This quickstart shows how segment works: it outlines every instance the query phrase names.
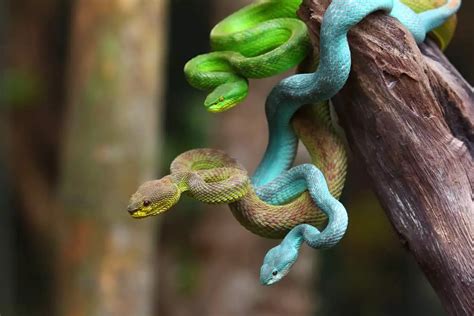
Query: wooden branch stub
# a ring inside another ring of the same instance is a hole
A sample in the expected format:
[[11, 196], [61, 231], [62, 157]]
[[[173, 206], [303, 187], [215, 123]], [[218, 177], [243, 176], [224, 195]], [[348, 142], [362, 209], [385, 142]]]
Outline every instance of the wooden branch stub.
[[[411, 252], [439, 296], [447, 312], [451, 315], [474, 315], [474, 205], [473, 201], [474, 173], [474, 91], [452, 66], [433, 43], [421, 44], [423, 55], [411, 36], [396, 20], [381, 13], [376, 13], [367, 18], [350, 32], [349, 39], [352, 55], [352, 70], [350, 78], [343, 90], [332, 100], [356, 158], [362, 161], [372, 181], [373, 187], [391, 222], [405, 247]], [[307, 23], [317, 51], [319, 46], [319, 29], [323, 14], [329, 4], [330, 0], [307, 0], [299, 12], [302, 19]]]

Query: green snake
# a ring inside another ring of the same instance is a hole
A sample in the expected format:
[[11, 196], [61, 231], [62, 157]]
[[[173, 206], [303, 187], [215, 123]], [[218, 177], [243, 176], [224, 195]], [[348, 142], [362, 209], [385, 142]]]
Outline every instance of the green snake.
[[[278, 189], [279, 194], [275, 197], [270, 194], [266, 199], [274, 203], [286, 203], [282, 205], [273, 205], [260, 199], [251, 185], [246, 169], [234, 159], [230, 157], [222, 151], [214, 149], [195, 149], [183, 153], [174, 159], [170, 168], [170, 175], [143, 183], [131, 197], [128, 210], [133, 217], [138, 218], [154, 215], [158, 215], [168, 210], [179, 201], [181, 194], [185, 192], [190, 196], [205, 203], [213, 204], [228, 203], [234, 216], [242, 225], [255, 234], [268, 238], [282, 238], [295, 226], [302, 223], [309, 223], [316, 226], [321, 225], [326, 220], [326, 216], [316, 205], [308, 192], [293, 197], [291, 191], [285, 194], [286, 185], [281, 185]], [[343, 151], [339, 151], [339, 155], [335, 154], [344, 146], [341, 141], [332, 130], [319, 121], [319, 117], [329, 116], [328, 112], [320, 113], [328, 108], [309, 106], [299, 111], [295, 116], [293, 125], [305, 146], [311, 154], [312, 162], [319, 167], [328, 180], [329, 192], [337, 198], [341, 194], [346, 171], [346, 156]], [[326, 141], [330, 137], [334, 141]], [[327, 155], [323, 153], [332, 153]]]
[[[364, 1], [366, 2], [334, 0], [326, 12], [321, 29], [321, 48], [320, 65], [314, 73], [295, 75], [284, 80], [274, 88], [267, 99], [266, 111], [270, 132], [270, 138], [266, 153], [252, 180], [253, 186], [249, 186], [249, 181], [235, 181], [236, 174], [229, 173], [231, 168], [241, 175], [243, 170], [234, 163], [226, 166], [231, 160], [224, 158], [222, 153], [193, 151], [180, 156], [173, 162], [171, 175], [155, 182], [148, 182], [141, 186], [131, 199], [129, 211], [135, 218], [159, 214], [176, 203], [180, 193], [186, 191], [194, 197], [208, 203], [231, 203], [231, 208], [239, 221], [250, 230], [268, 237], [280, 237], [290, 230], [280, 245], [270, 250], [265, 257], [261, 272], [261, 282], [268, 285], [276, 282], [286, 275], [297, 258], [299, 249], [303, 241], [315, 248], [331, 247], [342, 237], [347, 226], [347, 215], [344, 208], [330, 193], [321, 172], [312, 165], [302, 165], [288, 170], [292, 163], [296, 148], [297, 138], [289, 122], [296, 111], [304, 104], [327, 100], [340, 90], [347, 79], [351, 63], [347, 35], [348, 30], [373, 11], [384, 10], [399, 19], [410, 31], [418, 42], [423, 41], [427, 32], [440, 25], [459, 8], [460, 1], [450, 1], [440, 8], [417, 14], [397, 0]], [[197, 66], [202, 67], [195, 73], [202, 73], [205, 69], [213, 69], [200, 79], [190, 80], [192, 84], [214, 75], [227, 78], [225, 82], [217, 85], [205, 101], [210, 111], [226, 110], [242, 99], [242, 80], [236, 80], [236, 66], [223, 63], [223, 52], [216, 52], [218, 63], [200, 61]], [[224, 24], [214, 33], [221, 36], [226, 33], [244, 32], [242, 24], [234, 26]], [[306, 197], [305, 205], [311, 205], [312, 220], [304, 217], [304, 211], [310, 207], [298, 209], [296, 203]], [[320, 223], [321, 211], [328, 215], [329, 223], [322, 232], [312, 226]], [[287, 43], [276, 48], [260, 49], [263, 57]], [[222, 181], [229, 181], [234, 190], [221, 188]], [[248, 7], [255, 13], [268, 11], [257, 9], [258, 4]], [[244, 57], [257, 58], [248, 54], [250, 49], [239, 51]], [[281, 65], [278, 58], [274, 57], [269, 64]], [[191, 61], [186, 67], [187, 75], [193, 68]], [[187, 169], [173, 168], [177, 164], [185, 165]], [[255, 21], [257, 14], [245, 21]], [[288, 212], [287, 217], [280, 215], [282, 211]], [[281, 19], [281, 13], [275, 13], [276, 18]], [[214, 48], [221, 49], [226, 45], [221, 44]], [[227, 73], [233, 73], [232, 79], [228, 79]], [[219, 198], [212, 194], [217, 192], [221, 194]], [[306, 188], [309, 193], [300, 194]], [[296, 1], [273, 1], [279, 3]], [[252, 68], [258, 67], [254, 60]], [[282, 55], [293, 55], [291, 51]], [[293, 54], [297, 57], [301, 60], [300, 54]], [[245, 71], [243, 76], [250, 76]], [[268, 1], [260, 4], [268, 5]], [[213, 88], [209, 85], [203, 88]], [[316, 209], [315, 204], [322, 210]], [[345, 165], [342, 169], [345, 174]]]
[[[188, 81], [193, 87], [203, 90], [211, 90], [204, 103], [207, 109], [212, 112], [221, 112], [231, 108], [245, 99], [248, 93], [248, 78], [258, 78], [269, 77], [285, 71], [299, 64], [307, 55], [311, 46], [308, 38], [306, 25], [298, 19], [296, 13], [302, 1], [298, 0], [269, 0], [256, 2], [245, 7], [232, 14], [217, 24], [210, 33], [210, 42], [213, 52], [197, 56], [189, 61], [184, 68], [185, 75]], [[436, 28], [432, 31], [433, 37], [443, 50], [447, 47], [454, 34], [457, 17], [453, 15], [443, 26]], [[416, 12], [422, 12], [443, 5], [446, 0], [402, 0], [401, 2], [407, 5]]]

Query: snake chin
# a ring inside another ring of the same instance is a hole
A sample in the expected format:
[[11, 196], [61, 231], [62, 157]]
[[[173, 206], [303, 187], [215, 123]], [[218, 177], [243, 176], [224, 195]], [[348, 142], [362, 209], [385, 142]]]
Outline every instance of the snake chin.
[[128, 211], [133, 218], [139, 219], [148, 217], [152, 216], [156, 216], [161, 214], [165, 212], [177, 203], [172, 200], [168, 199], [166, 200], [160, 201], [156, 203], [150, 204], [152, 205], [145, 207], [143, 206], [136, 208], [128, 206]]
[[131, 213], [131, 216], [136, 219], [140, 219], [152, 216], [156, 216], [168, 210], [170, 208], [162, 208], [155, 210], [152, 207], [151, 211], [150, 209], [146, 210], [142, 209], [143, 210], [135, 210], [135, 212]]
[[212, 105], [208, 107], [207, 106], [207, 111], [213, 113], [219, 113], [227, 111], [234, 107], [235, 103], [234, 105], [224, 106], [222, 106], [218, 104], [216, 105]]
[[136, 219], [140, 219], [145, 218], [149, 216], [152, 216], [152, 214], [147, 212], [143, 210], [137, 210], [132, 213], [131, 214], [132, 217]]
[[208, 111], [212, 113], [217, 113], [224, 112], [233, 108], [236, 104], [237, 106], [238, 102], [226, 99], [225, 97], [218, 97], [220, 98], [216, 101], [208, 101], [206, 98], [206, 102], [204, 104], [207, 110]]

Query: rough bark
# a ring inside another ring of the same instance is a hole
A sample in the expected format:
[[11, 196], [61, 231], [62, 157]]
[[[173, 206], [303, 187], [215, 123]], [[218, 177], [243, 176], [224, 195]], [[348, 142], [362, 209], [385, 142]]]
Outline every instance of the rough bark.
[[[333, 100], [355, 156], [363, 162], [371, 179], [375, 191], [402, 243], [412, 254], [436, 291], [446, 310], [451, 315], [472, 315], [474, 311], [474, 253], [473, 249], [474, 219], [473, 189], [474, 185], [473, 143], [474, 135], [474, 94], [472, 89], [431, 41], [421, 45], [421, 51], [406, 30], [395, 20], [381, 13], [374, 13], [348, 33], [353, 62], [351, 75], [345, 87]], [[319, 43], [319, 29], [323, 14], [330, 1], [326, 0], [307, 0], [299, 13], [308, 25], [317, 50]]]
[[158, 126], [158, 107], [162, 84], [159, 73], [163, 71], [163, 62], [166, 10], [166, 1], [81, 0], [76, 2], [73, 12], [73, 23], [69, 78], [68, 112], [66, 116], [64, 150], [60, 188], [60, 198], [64, 212], [58, 215], [59, 262], [57, 299], [59, 315], [151, 315], [155, 293], [154, 288], [156, 221], [141, 222], [133, 221], [126, 212], [127, 199], [141, 182], [154, 177], [157, 164]]

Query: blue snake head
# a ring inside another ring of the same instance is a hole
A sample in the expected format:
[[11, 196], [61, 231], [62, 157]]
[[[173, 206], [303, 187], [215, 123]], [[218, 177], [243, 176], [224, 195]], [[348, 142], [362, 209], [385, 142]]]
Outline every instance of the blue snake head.
[[266, 285], [271, 285], [279, 281], [288, 274], [289, 270], [296, 261], [298, 257], [298, 250], [293, 247], [285, 247], [281, 245], [281, 244], [273, 248], [268, 251], [264, 258], [263, 264], [260, 271], [260, 280], [261, 284]]
[[171, 176], [167, 176], [157, 180], [147, 181], [140, 186], [130, 199], [127, 209], [128, 213], [134, 218], [142, 218], [160, 214], [166, 211], [176, 204], [179, 200], [181, 195], [180, 189]]

